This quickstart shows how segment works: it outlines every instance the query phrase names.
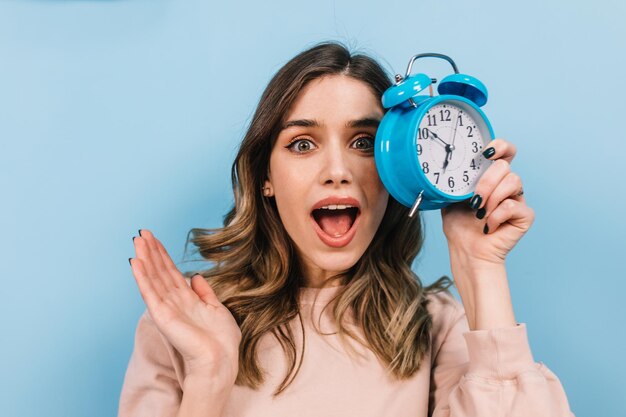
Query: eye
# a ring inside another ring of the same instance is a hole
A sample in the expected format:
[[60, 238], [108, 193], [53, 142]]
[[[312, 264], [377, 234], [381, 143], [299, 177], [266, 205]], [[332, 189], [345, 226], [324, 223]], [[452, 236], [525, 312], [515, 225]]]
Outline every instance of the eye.
[[295, 139], [285, 147], [291, 151], [297, 153], [305, 153], [315, 148], [315, 146], [311, 140], [307, 139]]
[[362, 136], [358, 138], [353, 142], [353, 147], [359, 150], [364, 151], [372, 151], [374, 147], [374, 138], [370, 136]]

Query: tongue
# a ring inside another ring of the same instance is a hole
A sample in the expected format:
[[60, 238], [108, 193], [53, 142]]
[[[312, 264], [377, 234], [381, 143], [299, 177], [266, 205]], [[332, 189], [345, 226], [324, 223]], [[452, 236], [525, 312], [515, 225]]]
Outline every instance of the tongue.
[[318, 223], [324, 232], [333, 237], [338, 237], [344, 235], [350, 228], [352, 224], [352, 218], [346, 210], [319, 210], [323, 212], [317, 217]]

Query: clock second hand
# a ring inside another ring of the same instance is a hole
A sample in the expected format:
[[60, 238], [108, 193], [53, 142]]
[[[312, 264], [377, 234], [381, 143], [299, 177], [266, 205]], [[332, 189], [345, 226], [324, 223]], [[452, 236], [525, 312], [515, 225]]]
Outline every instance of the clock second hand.
[[456, 133], [458, 126], [460, 113], [460, 109], [457, 115], [456, 122], [453, 134], [452, 142], [452, 146], [446, 146], [446, 156], [443, 167], [443, 172], [445, 172], [445, 170], [452, 156], [452, 152], [455, 148], [454, 145], [455, 141]]
[[456, 122], [455, 127], [453, 134], [452, 143], [452, 147], [454, 150], [454, 146], [456, 134], [459, 122], [459, 119], [461, 111], [460, 109], [457, 114]]

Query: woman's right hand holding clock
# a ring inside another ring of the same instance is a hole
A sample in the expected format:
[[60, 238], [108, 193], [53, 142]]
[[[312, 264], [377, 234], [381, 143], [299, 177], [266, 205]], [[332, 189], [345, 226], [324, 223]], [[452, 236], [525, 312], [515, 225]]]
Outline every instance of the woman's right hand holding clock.
[[193, 275], [190, 286], [179, 271], [161, 243], [149, 230], [141, 229], [139, 237], [133, 238], [137, 258], [129, 259], [133, 274], [151, 317], [158, 329], [182, 356], [185, 368], [186, 378], [213, 383], [233, 385], [238, 372], [239, 346], [241, 339], [241, 331], [231, 313], [218, 299], [211, 287], [201, 275]]

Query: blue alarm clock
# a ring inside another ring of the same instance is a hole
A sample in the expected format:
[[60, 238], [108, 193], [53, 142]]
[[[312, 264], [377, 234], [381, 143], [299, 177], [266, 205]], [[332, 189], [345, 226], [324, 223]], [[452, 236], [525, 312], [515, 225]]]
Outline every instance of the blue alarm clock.
[[[384, 186], [395, 199], [404, 205], [411, 208], [409, 216], [413, 216], [417, 210], [430, 210], [442, 208], [452, 203], [473, 197], [476, 182], [492, 162], [482, 156], [482, 150], [494, 137], [490, 122], [480, 108], [487, 103], [487, 90], [483, 83], [470, 75], [460, 74], [454, 61], [446, 55], [431, 53], [414, 55], [409, 62], [405, 77], [395, 75], [396, 83], [385, 91], [382, 97], [382, 106], [388, 110], [382, 119], [375, 137], [375, 160], [378, 172]], [[455, 73], [441, 79], [437, 89], [439, 95], [433, 96], [432, 85], [438, 81], [421, 72], [411, 76], [412, 65], [417, 59], [425, 57], [442, 58], [450, 63]], [[430, 93], [422, 94], [428, 88]]]

